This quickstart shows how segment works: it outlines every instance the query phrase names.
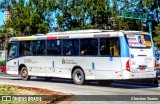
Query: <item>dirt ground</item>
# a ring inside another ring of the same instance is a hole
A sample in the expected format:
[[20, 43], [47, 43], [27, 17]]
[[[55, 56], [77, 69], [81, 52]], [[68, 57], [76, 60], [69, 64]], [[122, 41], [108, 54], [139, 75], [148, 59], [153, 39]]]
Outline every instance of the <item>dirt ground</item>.
[[71, 97], [73, 95], [71, 94], [67, 94], [59, 92], [54, 91], [52, 90], [40, 88], [25, 87], [20, 86], [8, 85], [0, 85], [0, 88], [5, 87], [8, 89], [8, 88], [12, 91], [14, 91], [15, 95], [39, 95], [37, 96], [42, 95], [51, 95], [51, 96], [53, 95], [56, 100], [52, 101], [45, 102], [44, 104], [71, 104], [71, 101], [65, 101], [65, 99], [67, 99]]

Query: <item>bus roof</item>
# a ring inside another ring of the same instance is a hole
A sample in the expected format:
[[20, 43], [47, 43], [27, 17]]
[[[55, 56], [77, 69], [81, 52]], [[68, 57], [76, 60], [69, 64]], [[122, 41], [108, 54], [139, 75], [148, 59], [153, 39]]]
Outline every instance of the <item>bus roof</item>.
[[57, 32], [50, 32], [45, 35], [63, 35], [61, 34], [65, 35], [76, 34], [81, 34], [94, 33], [98, 33], [107, 32], [111, 32], [115, 30], [102, 30], [94, 29], [91, 29], [87, 30], [75, 30], [71, 31]]
[[138, 34], [150, 34], [148, 32], [138, 31], [127, 31], [121, 30], [124, 34], [128, 34], [132, 35], [135, 34], [133, 35]]
[[86, 38], [101, 37], [111, 37], [118, 36], [118, 32], [120, 32], [123, 34], [121, 35], [126, 34], [148, 34], [147, 32], [137, 31], [126, 31], [122, 30], [118, 31], [110, 30], [101, 30], [91, 29], [89, 30], [77, 30], [73, 31], [57, 32], [50, 32], [45, 35], [46, 34], [38, 34], [30, 36], [16, 37], [11, 38], [10, 42], [11, 41], [18, 41], [33, 40], [48, 40], [61, 39], [76, 38]]

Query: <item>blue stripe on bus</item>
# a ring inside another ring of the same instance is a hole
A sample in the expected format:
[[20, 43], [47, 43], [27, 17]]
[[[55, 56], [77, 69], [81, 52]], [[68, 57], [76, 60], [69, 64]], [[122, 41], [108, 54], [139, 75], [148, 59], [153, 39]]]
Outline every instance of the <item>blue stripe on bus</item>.
[[94, 62], [92, 62], [92, 70], [96, 69], [95, 68]]
[[153, 41], [152, 40], [152, 45], [153, 55], [155, 58], [155, 50]]
[[18, 62], [18, 67], [19, 65], [19, 60]]
[[52, 66], [54, 69], [54, 62], [53, 60]]
[[46, 40], [46, 37], [37, 37], [37, 40]]
[[121, 50], [120, 54], [122, 54], [119, 56], [124, 57], [130, 57], [129, 47], [124, 36], [119, 36], [120, 42], [120, 52]]
[[113, 56], [110, 56], [110, 61], [113, 61]]

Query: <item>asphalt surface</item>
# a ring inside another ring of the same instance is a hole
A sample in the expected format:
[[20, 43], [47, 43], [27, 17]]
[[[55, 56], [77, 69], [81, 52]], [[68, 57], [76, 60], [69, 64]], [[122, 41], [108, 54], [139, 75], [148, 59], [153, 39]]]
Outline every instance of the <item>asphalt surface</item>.
[[[42, 78], [32, 77], [31, 80], [27, 81], [22, 81], [20, 77], [1, 74], [0, 75], [0, 84], [6, 84], [22, 86], [31, 87], [43, 88], [52, 90], [69, 94], [80, 95], [80, 99], [77, 101], [65, 101], [60, 103], [65, 104], [65, 103], [70, 104], [94, 104], [118, 104], [129, 104], [127, 103], [134, 104], [144, 104], [142, 103], [149, 104], [160, 104], [160, 87], [144, 85], [144, 84], [129, 83], [125, 82], [126, 83], [116, 82], [116, 81], [111, 84], [111, 86], [102, 86], [97, 83], [99, 82], [90, 82], [89, 84], [85, 85], [75, 85], [72, 80], [66, 79], [53, 78], [51, 81], [46, 81]], [[133, 97], [137, 95], [141, 96], [146, 95], [144, 96], [156, 95], [158, 95], [154, 97], [158, 97], [158, 101], [135, 101], [135, 99], [132, 101], [129, 100], [131, 99], [124, 99], [123, 101], [123, 98], [128, 97]], [[114, 98], [115, 97], [111, 95], [120, 95], [118, 96], [117, 96], [118, 100]], [[108, 99], [112, 100], [110, 101], [106, 100]], [[98, 96], [93, 96], [93, 95], [97, 95]], [[128, 96], [123, 96], [123, 95], [127, 95]], [[87, 96], [85, 96], [83, 95], [87, 95]], [[88, 95], [92, 95], [90, 96], [88, 96]], [[101, 96], [104, 95], [106, 96]]]

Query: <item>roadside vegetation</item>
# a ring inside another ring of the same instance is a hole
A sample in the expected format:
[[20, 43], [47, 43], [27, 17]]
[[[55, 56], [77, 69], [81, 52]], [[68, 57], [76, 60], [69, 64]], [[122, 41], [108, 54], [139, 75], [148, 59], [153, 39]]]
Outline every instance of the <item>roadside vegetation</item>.
[[1, 61], [0, 62], [0, 66], [5, 65], [5, 60]]
[[61, 100], [66, 98], [69, 96], [67, 95], [66, 97], [66, 94], [58, 92], [52, 91], [53, 90], [44, 89], [36, 88], [24, 87], [9, 85], [0, 85], [0, 95], [21, 95], [23, 96], [32, 95], [30, 96], [39, 95], [37, 96], [42, 95], [54, 95], [55, 98], [54, 99], [56, 100], [52, 101], [37, 101], [39, 102], [33, 101], [20, 101], [22, 102], [14, 101], [0, 101], [0, 104], [47, 104], [54, 103], [58, 102], [58, 99], [62, 99]]

